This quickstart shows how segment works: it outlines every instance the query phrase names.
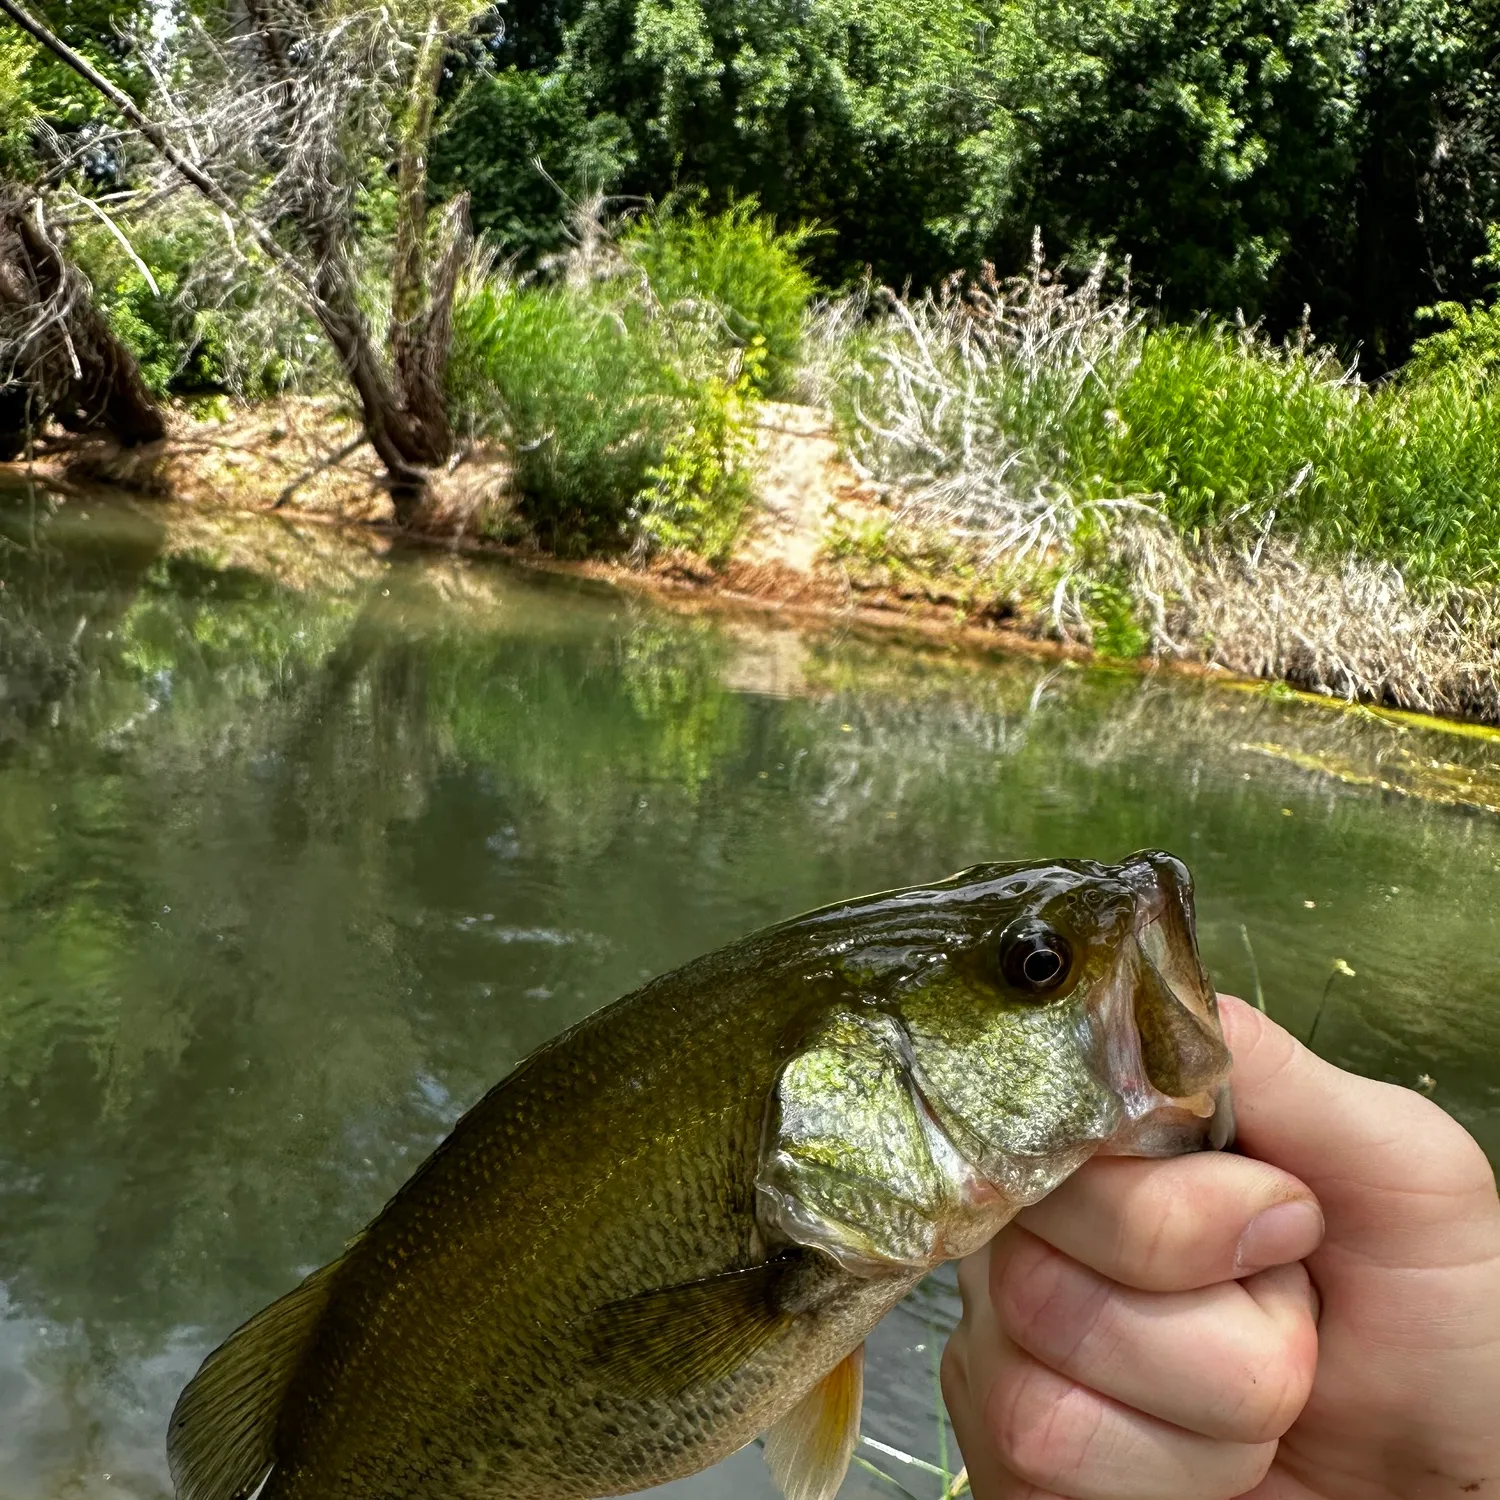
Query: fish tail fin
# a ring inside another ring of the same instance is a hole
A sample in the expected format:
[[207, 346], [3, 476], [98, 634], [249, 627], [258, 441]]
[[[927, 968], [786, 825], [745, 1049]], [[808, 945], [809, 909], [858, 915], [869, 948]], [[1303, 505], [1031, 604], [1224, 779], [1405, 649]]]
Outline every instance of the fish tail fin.
[[787, 1500], [833, 1500], [848, 1468], [858, 1438], [863, 1390], [864, 1344], [860, 1345], [822, 1378], [794, 1407], [780, 1418], [766, 1434], [764, 1457], [772, 1476]]
[[244, 1500], [264, 1481], [275, 1461], [274, 1438], [281, 1407], [330, 1297], [335, 1272], [342, 1262], [342, 1257], [308, 1276], [299, 1286], [249, 1320], [207, 1357], [176, 1403], [168, 1426], [167, 1455], [178, 1500]]

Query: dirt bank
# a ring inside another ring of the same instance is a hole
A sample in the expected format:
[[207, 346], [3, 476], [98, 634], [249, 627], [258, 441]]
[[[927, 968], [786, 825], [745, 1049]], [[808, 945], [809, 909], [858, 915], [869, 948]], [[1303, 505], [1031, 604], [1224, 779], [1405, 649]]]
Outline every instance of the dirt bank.
[[[920, 632], [1068, 655], [1087, 655], [975, 616], [958, 595], [940, 588], [898, 587], [851, 571], [831, 555], [829, 538], [879, 508], [874, 496], [841, 458], [826, 415], [810, 407], [769, 403], [763, 408], [757, 434], [756, 504], [753, 517], [728, 563], [716, 568], [686, 557], [661, 557], [641, 568], [603, 559], [572, 563], [494, 540], [508, 511], [508, 470], [502, 453], [481, 448], [466, 452], [433, 484], [431, 501], [406, 534], [427, 541], [523, 558], [536, 566], [599, 578], [675, 596], [684, 607], [694, 598], [907, 626]], [[391, 528], [395, 517], [379, 464], [350, 407], [330, 398], [290, 398], [246, 407], [217, 402], [206, 415], [174, 410], [166, 440], [127, 450], [105, 441], [50, 434], [28, 461], [0, 466], [0, 473], [34, 477], [62, 490], [100, 485], [199, 509], [273, 511], [299, 518]]]
[[[507, 465], [500, 451], [479, 448], [466, 452], [434, 483], [429, 504], [403, 536], [428, 544], [516, 558], [538, 568], [600, 579], [657, 596], [677, 610], [773, 612], [792, 619], [837, 619], [844, 628], [891, 632], [970, 651], [1006, 650], [1077, 659], [1090, 657], [1087, 647], [1048, 639], [1041, 611], [1022, 621], [959, 577], [872, 559], [842, 542], [891, 514], [842, 458], [825, 414], [802, 405], [766, 404], [759, 422], [755, 513], [729, 561], [719, 568], [682, 556], [660, 556], [642, 568], [602, 559], [573, 562], [498, 541], [510, 508]], [[0, 472], [34, 476], [59, 489], [106, 485], [202, 512], [272, 512], [304, 522], [360, 525], [376, 533], [395, 534], [394, 514], [381, 469], [351, 410], [335, 398], [289, 398], [248, 407], [220, 404], [197, 415], [178, 409], [166, 440], [126, 451], [100, 441], [56, 436], [40, 444], [30, 463], [0, 464]], [[1281, 679], [1333, 699], [1361, 698], [1399, 709], [1452, 708], [1439, 696], [1395, 692], [1376, 675], [1329, 672], [1351, 654], [1339, 633], [1361, 635], [1362, 598], [1330, 614], [1332, 647], [1308, 637], [1310, 615], [1292, 577], [1268, 591], [1258, 577], [1213, 595], [1221, 605], [1242, 595], [1257, 606], [1253, 631], [1242, 620], [1213, 635], [1207, 650], [1143, 658], [1121, 669], [1147, 671], [1160, 667], [1227, 680]], [[1320, 572], [1303, 569], [1314, 586], [1329, 583]], [[1375, 643], [1378, 668], [1391, 654]]]

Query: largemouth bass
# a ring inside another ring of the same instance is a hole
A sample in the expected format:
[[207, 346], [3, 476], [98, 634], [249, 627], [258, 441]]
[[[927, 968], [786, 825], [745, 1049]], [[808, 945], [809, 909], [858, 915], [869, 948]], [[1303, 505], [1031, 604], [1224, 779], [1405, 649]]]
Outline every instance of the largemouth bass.
[[829, 906], [751, 936], [648, 983], [537, 1050], [473, 1108], [344, 1254], [242, 1327], [208, 1357], [175, 1406], [167, 1443], [181, 1500], [324, 1500], [587, 1500], [634, 1491], [699, 1471], [766, 1433], [765, 1458], [788, 1500], [829, 1500], [858, 1439], [864, 1337], [928, 1270], [972, 1251], [1097, 1152], [1164, 1156], [1226, 1142], [1228, 1055], [1196, 944], [1190, 875], [1172, 856], [1143, 852], [1114, 867], [1085, 862], [979, 865], [946, 880]]

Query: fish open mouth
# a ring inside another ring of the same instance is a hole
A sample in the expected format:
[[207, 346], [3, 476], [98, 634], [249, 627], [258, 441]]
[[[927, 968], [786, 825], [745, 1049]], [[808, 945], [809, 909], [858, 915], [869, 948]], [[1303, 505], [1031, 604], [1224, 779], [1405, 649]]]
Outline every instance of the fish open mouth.
[[1228, 1078], [1231, 1062], [1219, 1022], [1216, 996], [1197, 949], [1191, 878], [1182, 863], [1168, 854], [1152, 852], [1135, 855], [1121, 866], [1120, 875], [1136, 896], [1136, 921], [1104, 1014], [1111, 1081], [1121, 1096], [1128, 1123], [1104, 1150], [1113, 1154], [1167, 1155], [1198, 1145], [1219, 1150], [1232, 1143], [1234, 1126]]

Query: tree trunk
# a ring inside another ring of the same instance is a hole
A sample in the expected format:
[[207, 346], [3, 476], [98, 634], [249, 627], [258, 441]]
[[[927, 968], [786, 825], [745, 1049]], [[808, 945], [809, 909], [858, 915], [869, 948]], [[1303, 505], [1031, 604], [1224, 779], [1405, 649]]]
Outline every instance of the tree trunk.
[[16, 457], [50, 417], [72, 432], [107, 432], [127, 447], [164, 438], [166, 430], [163, 411], [145, 385], [133, 354], [119, 341], [93, 302], [89, 285], [45, 227], [41, 201], [10, 189], [0, 189], [0, 458]]

